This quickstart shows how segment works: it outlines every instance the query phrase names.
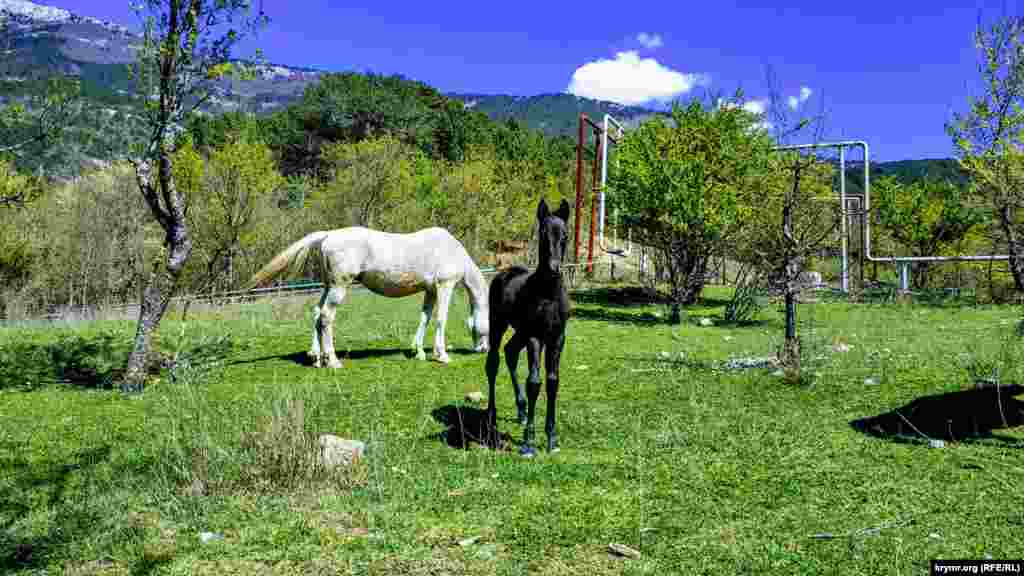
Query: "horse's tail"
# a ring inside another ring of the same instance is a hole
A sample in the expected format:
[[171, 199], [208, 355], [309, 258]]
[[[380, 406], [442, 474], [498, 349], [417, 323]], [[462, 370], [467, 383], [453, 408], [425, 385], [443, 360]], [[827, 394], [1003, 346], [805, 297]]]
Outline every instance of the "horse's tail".
[[252, 277], [248, 284], [248, 288], [253, 288], [261, 285], [275, 278], [287, 269], [294, 269], [301, 267], [308, 255], [309, 250], [315, 246], [319, 248], [319, 243], [328, 235], [325, 230], [311, 233], [294, 243], [278, 254]]

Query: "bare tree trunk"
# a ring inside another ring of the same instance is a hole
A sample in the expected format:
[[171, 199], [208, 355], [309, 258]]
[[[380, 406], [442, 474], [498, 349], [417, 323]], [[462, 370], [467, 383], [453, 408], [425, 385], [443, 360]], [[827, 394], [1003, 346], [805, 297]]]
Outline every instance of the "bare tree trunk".
[[1007, 242], [1009, 259], [1008, 264], [1015, 283], [1015, 287], [1018, 292], [1024, 291], [1024, 246], [1022, 246], [1016, 230], [1015, 215], [1013, 208], [1005, 203], [999, 210], [1000, 225], [1003, 229]]
[[174, 185], [169, 151], [163, 148], [159, 151], [157, 175], [158, 184], [154, 185], [150, 175], [149, 165], [145, 163], [137, 167], [137, 178], [143, 195], [158, 221], [165, 230], [166, 257], [162, 265], [157, 264], [147, 280], [140, 305], [139, 319], [133, 349], [129, 356], [125, 375], [121, 387], [123, 393], [141, 393], [144, 387], [147, 365], [146, 359], [150, 354], [152, 335], [156, 330], [177, 287], [184, 266], [191, 252], [192, 245], [185, 215], [185, 200]]

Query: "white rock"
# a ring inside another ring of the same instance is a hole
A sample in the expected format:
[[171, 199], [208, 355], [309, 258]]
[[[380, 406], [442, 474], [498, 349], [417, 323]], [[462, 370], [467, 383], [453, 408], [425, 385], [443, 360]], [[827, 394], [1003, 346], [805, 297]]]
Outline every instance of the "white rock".
[[223, 540], [224, 538], [223, 534], [211, 532], [201, 532], [199, 535], [200, 541], [204, 544], [217, 540]]
[[344, 439], [330, 434], [321, 434], [318, 439], [321, 462], [327, 467], [347, 466], [353, 463], [362, 457], [365, 450], [365, 443], [357, 440]]
[[613, 554], [624, 557], [631, 558], [640, 558], [641, 554], [639, 551], [625, 545], [616, 543], [609, 543], [609, 551]]
[[709, 327], [713, 325], [713, 321], [710, 318], [704, 317], [699, 320], [699, 325], [703, 327]]

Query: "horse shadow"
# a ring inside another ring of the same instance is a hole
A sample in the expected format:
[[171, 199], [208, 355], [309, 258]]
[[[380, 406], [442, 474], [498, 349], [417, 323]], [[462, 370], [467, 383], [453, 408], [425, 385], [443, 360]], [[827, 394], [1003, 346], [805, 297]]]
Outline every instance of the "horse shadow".
[[976, 443], [983, 440], [987, 443], [994, 441], [1016, 448], [1024, 448], [1024, 441], [1009, 436], [994, 434], [994, 430], [1010, 428], [1024, 425], [1024, 402], [1013, 397], [1024, 394], [1024, 386], [1013, 384], [987, 387], [920, 397], [903, 406], [875, 416], [854, 420], [849, 423], [852, 428], [870, 436], [902, 443], [916, 443], [938, 439], [963, 443]]
[[499, 432], [497, 436], [497, 446], [491, 440], [492, 436], [485, 409], [462, 405], [449, 404], [434, 409], [431, 414], [436, 421], [446, 426], [445, 430], [433, 435], [432, 438], [442, 441], [450, 447], [460, 449], [470, 448], [472, 444], [501, 450], [510, 447], [512, 443], [512, 437], [508, 434]]
[[[338, 350], [337, 355], [340, 360], [357, 360], [398, 356], [403, 356], [407, 359], [413, 359], [415, 355], [410, 348], [368, 348], [353, 350]], [[305, 350], [286, 354], [272, 355], [232, 362], [231, 365], [251, 364], [270, 361], [285, 361], [308, 367], [313, 365], [313, 360]], [[456, 348], [448, 351], [450, 355], [466, 356], [480, 353], [470, 348]], [[430, 349], [425, 349], [429, 359], [431, 353]]]

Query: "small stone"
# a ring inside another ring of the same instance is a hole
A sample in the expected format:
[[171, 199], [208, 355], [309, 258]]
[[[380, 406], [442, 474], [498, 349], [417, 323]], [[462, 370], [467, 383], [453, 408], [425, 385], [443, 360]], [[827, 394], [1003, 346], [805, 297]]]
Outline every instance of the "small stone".
[[928, 535], [929, 539], [940, 540], [943, 538], [940, 534], [936, 533], [933, 532]]
[[985, 553], [984, 555], [984, 559], [986, 560], [990, 560], [994, 558], [993, 557], [990, 553]]
[[466, 538], [459, 541], [458, 544], [461, 547], [466, 547], [471, 545], [477, 542], [480, 538], [480, 536], [475, 536]]
[[940, 439], [933, 439], [929, 441], [929, 447], [934, 448], [940, 449], [945, 447], [945, 441]]
[[214, 541], [219, 540], [223, 540], [224, 538], [223, 534], [211, 532], [200, 532], [199, 537], [200, 541], [204, 544]]
[[192, 481], [189, 487], [188, 492], [190, 496], [195, 497], [200, 497], [206, 495], [206, 484], [201, 479], [197, 478]]
[[639, 551], [625, 545], [616, 543], [609, 543], [609, 552], [618, 556], [637, 559], [641, 557], [641, 553]]
[[833, 347], [833, 351], [839, 353], [845, 353], [851, 351], [851, 346], [845, 343], [839, 343]]
[[483, 400], [483, 396], [481, 391], [473, 391], [465, 394], [465, 400], [468, 402], [480, 404]]
[[344, 439], [330, 434], [321, 434], [318, 439], [321, 463], [328, 468], [350, 465], [362, 457], [365, 450], [365, 443], [357, 440]]
[[879, 381], [875, 378], [871, 377], [864, 379], [864, 384], [867, 385], [877, 385]]
[[713, 321], [711, 319], [706, 317], [702, 317], [699, 321], [699, 325], [703, 327], [709, 327], [713, 325]]

